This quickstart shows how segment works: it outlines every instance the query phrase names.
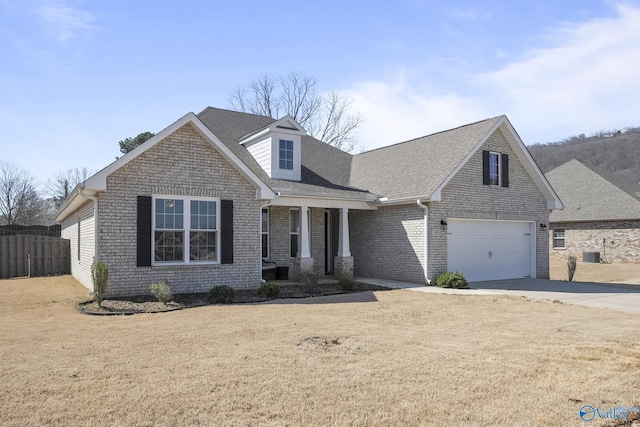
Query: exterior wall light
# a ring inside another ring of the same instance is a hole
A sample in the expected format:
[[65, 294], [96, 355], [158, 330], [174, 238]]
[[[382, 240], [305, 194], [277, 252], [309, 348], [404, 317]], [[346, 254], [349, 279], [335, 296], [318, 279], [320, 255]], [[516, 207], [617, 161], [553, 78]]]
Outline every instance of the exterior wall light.
[[440, 224], [442, 228], [443, 231], [447, 231], [447, 227], [448, 225], [446, 221], [447, 220], [442, 219], [440, 222]]
[[545, 223], [540, 223], [541, 230], [542, 228], [543, 230], [547, 228], [547, 225], [543, 224]]

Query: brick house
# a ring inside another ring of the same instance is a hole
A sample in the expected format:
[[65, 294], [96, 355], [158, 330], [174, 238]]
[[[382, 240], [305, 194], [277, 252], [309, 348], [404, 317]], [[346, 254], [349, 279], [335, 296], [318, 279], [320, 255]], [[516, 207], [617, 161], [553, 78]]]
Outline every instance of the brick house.
[[570, 255], [575, 255], [580, 261], [584, 252], [599, 252], [601, 261], [608, 262], [640, 262], [640, 188], [636, 185], [624, 182], [610, 176], [604, 171], [574, 159], [562, 164], [545, 175], [563, 202], [565, 207], [562, 211], [555, 211], [550, 214], [550, 257], [554, 259], [565, 259]]
[[427, 283], [446, 270], [462, 271], [471, 281], [529, 277], [548, 278], [548, 210], [562, 208], [560, 201], [506, 117], [500, 116], [421, 138], [354, 155], [339, 150], [308, 136], [302, 127], [288, 116], [278, 119], [208, 107], [198, 115], [190, 113], [79, 185], [63, 204], [56, 219], [62, 222], [62, 236], [71, 240], [73, 276], [91, 290], [90, 266], [94, 256], [109, 265], [109, 296], [125, 296], [149, 293], [149, 283], [168, 279], [174, 292], [200, 292], [222, 283], [238, 288], [258, 287], [264, 259], [289, 269], [291, 277], [307, 269], [322, 275], [353, 271], [356, 275]]

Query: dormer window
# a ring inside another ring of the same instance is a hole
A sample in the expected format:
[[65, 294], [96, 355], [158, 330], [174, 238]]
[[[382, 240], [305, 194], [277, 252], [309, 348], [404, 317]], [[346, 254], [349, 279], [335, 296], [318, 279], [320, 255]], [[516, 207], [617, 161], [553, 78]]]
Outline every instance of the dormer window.
[[268, 126], [262, 129], [240, 141], [270, 178], [291, 181], [301, 181], [302, 139], [307, 133], [292, 117], [287, 116], [273, 122]]
[[293, 140], [284, 140], [280, 139], [279, 142], [279, 168], [283, 170], [293, 170], [294, 166], [293, 145]]

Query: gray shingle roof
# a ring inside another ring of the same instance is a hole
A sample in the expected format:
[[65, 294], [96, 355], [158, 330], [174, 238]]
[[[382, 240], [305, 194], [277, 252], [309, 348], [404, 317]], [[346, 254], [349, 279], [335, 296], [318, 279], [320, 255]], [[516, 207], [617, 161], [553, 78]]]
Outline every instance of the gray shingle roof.
[[431, 195], [465, 158], [469, 153], [494, 127], [503, 115], [478, 122], [386, 147], [355, 155], [352, 162], [350, 183], [354, 186], [394, 199]]
[[274, 179], [270, 179], [246, 148], [238, 143], [246, 136], [252, 134], [274, 122], [274, 118], [208, 107], [196, 116], [261, 179], [275, 191], [281, 191], [289, 194], [349, 198], [370, 198], [371, 194], [349, 185], [349, 174], [351, 159], [351, 155], [308, 136], [302, 136], [302, 165], [301, 182]]
[[605, 172], [574, 159], [569, 161], [547, 173], [546, 176], [565, 206], [563, 210], [553, 211], [550, 215], [550, 222], [571, 221], [620, 220], [640, 219], [640, 200], [633, 185], [629, 183], [622, 184], [607, 176]]

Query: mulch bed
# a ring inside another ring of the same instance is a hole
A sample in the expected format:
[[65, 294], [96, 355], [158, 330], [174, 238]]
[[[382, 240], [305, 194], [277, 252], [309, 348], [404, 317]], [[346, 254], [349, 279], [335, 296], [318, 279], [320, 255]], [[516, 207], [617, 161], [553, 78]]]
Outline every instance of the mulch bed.
[[[78, 307], [81, 312], [92, 315], [127, 315], [141, 313], [155, 313], [172, 311], [208, 305], [212, 305], [208, 300], [208, 293], [194, 293], [190, 294], [176, 294], [166, 305], [159, 302], [151, 295], [133, 297], [126, 299], [105, 299], [100, 306], [92, 300], [79, 303]], [[319, 284], [311, 289], [298, 284], [280, 286], [280, 295], [277, 299], [303, 298], [371, 291], [380, 291], [389, 290], [389, 288], [368, 284], [356, 283], [353, 290], [346, 290], [336, 284]], [[236, 290], [234, 304], [260, 303], [271, 299], [258, 295], [257, 289], [249, 290]]]

